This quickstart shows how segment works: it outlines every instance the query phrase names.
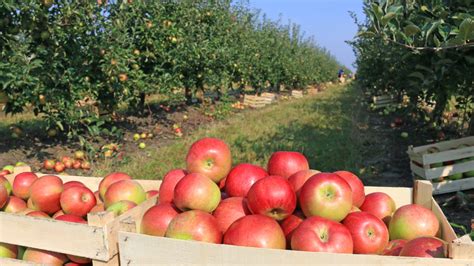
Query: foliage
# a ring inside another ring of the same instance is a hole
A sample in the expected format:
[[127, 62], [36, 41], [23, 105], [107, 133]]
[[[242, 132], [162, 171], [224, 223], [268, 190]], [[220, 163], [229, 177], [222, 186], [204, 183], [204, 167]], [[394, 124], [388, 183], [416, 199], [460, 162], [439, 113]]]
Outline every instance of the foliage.
[[358, 78], [361, 85], [372, 95], [376, 95], [389, 93], [400, 96], [404, 94], [410, 97], [411, 108], [420, 110], [421, 105], [428, 105], [434, 108], [432, 115], [435, 121], [441, 121], [443, 112], [447, 107], [450, 99], [455, 98], [456, 102], [474, 115], [471, 108], [468, 108], [473, 101], [474, 87], [474, 2], [467, 0], [387, 0], [381, 1], [365, 0], [364, 7], [366, 21], [361, 23], [356, 20], [360, 31], [352, 43], [357, 55]]
[[297, 25], [272, 21], [251, 10], [245, 2], [233, 3], [229, 0], [206, 1], [198, 0], [168, 1], [99, 1], [8, 0], [0, 2], [0, 89], [8, 98], [5, 112], [14, 114], [30, 109], [47, 120], [49, 128], [58, 128], [72, 138], [91, 132], [99, 134], [110, 132], [100, 130], [113, 127], [112, 117], [100, 114], [113, 114], [119, 105], [125, 104], [139, 111], [143, 109], [145, 95], [150, 94], [162, 94], [175, 101], [190, 100], [200, 93], [214, 91], [224, 95], [230, 88], [248, 85], [261, 90], [268, 87], [279, 88], [280, 83], [292, 88], [333, 80], [340, 65], [327, 51], [317, 46], [314, 40], [305, 37]]

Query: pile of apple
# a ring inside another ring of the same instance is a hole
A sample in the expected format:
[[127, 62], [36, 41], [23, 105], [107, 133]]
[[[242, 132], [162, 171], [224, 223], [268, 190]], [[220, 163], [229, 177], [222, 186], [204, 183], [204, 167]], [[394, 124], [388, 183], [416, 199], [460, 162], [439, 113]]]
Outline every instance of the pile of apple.
[[[24, 172], [15, 175], [12, 185], [4, 176], [0, 176], [0, 210], [4, 212], [69, 222], [87, 224], [87, 214], [107, 210], [119, 215], [136, 206], [150, 197], [157, 194], [157, 189], [145, 192], [141, 185], [126, 174], [118, 172], [107, 175], [100, 183], [97, 191], [93, 192], [81, 182], [71, 181], [64, 183], [60, 177], [53, 175], [46, 175], [38, 177], [34, 172]], [[90, 259], [31, 248], [26, 248], [0, 242], [0, 257], [16, 258], [48, 265], [62, 265], [69, 260], [78, 264], [84, 264], [91, 263]], [[21, 230], [20, 227], [14, 230]]]
[[425, 257], [445, 257], [444, 241], [435, 237], [439, 230], [439, 221], [432, 211], [420, 205], [410, 204], [396, 208], [394, 200], [387, 193], [377, 192], [365, 195], [363, 182], [355, 175], [346, 171], [339, 171], [332, 173], [324, 173], [309, 169], [308, 161], [302, 153], [279, 151], [272, 154], [265, 169], [259, 166], [245, 163], [239, 164], [232, 168], [230, 148], [223, 141], [213, 138], [204, 138], [196, 142], [191, 146], [186, 158], [186, 169], [175, 169], [165, 175], [159, 191], [159, 202], [144, 214], [141, 224], [141, 233], [145, 234], [172, 238], [251, 247], [298, 250], [303, 251]]
[[87, 161], [85, 157], [85, 153], [82, 151], [78, 151], [74, 152], [74, 158], [72, 158], [68, 156], [63, 156], [60, 160], [56, 161], [51, 159], [46, 159], [43, 163], [43, 169], [48, 170], [53, 170], [58, 173], [60, 173], [66, 170], [67, 169], [81, 169], [86, 170], [84, 171], [90, 170], [91, 167], [90, 162]]

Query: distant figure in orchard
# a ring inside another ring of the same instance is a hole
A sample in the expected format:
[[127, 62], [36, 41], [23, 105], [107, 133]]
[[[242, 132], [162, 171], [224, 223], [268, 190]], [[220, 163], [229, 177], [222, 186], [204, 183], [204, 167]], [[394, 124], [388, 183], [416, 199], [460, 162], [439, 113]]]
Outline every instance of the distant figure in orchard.
[[345, 81], [345, 77], [343, 68], [342, 70], [341, 68], [338, 72], [338, 79], [340, 83], [344, 83]]

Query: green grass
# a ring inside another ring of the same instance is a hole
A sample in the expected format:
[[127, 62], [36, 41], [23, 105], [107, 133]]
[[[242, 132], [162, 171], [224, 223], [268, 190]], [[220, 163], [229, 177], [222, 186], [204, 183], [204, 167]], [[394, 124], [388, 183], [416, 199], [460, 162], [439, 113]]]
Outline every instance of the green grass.
[[194, 141], [205, 136], [221, 138], [230, 145], [234, 164], [245, 162], [257, 164], [265, 167], [269, 156], [275, 151], [282, 150], [303, 152], [308, 159], [311, 168], [323, 171], [333, 171], [343, 169], [358, 172], [361, 161], [362, 142], [364, 138], [357, 129], [357, 119], [362, 107], [356, 101], [358, 91], [348, 86], [340, 86], [331, 88], [320, 94], [302, 99], [284, 102], [258, 110], [249, 111], [237, 114], [227, 119], [202, 128], [186, 138], [178, 140], [167, 146], [154, 150], [131, 155], [127, 163], [117, 166], [102, 164], [94, 174], [100, 176], [112, 171], [125, 171], [136, 178], [145, 179], [160, 179], [168, 170], [185, 167], [185, 159], [187, 150]]

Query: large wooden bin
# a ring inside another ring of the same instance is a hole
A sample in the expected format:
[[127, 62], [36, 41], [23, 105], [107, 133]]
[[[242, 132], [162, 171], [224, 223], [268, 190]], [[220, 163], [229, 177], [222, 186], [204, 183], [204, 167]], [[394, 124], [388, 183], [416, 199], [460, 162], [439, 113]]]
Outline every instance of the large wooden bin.
[[387, 193], [396, 201], [397, 207], [412, 203], [418, 203], [432, 210], [440, 220], [441, 230], [439, 237], [449, 242], [447, 249], [450, 258], [442, 259], [366, 255], [338, 254], [265, 249], [242, 247], [227, 245], [220, 245], [150, 236], [136, 233], [140, 230], [140, 219], [127, 219], [122, 222], [122, 230], [119, 234], [120, 259], [122, 265], [132, 266], [153, 265], [331, 265], [390, 265], [394, 264], [401, 265], [474, 265], [474, 245], [470, 239], [457, 237], [442, 211], [431, 195], [432, 188], [430, 183], [426, 181], [416, 181], [414, 189], [408, 188], [382, 187], [366, 187], [366, 193], [379, 191]]
[[[157, 201], [155, 196], [116, 218], [112, 212], [101, 212], [88, 214], [88, 224], [80, 224], [54, 220], [53, 219], [33, 217], [23, 215], [0, 212], [0, 242], [29, 247], [84, 257], [92, 259], [94, 266], [101, 265], [119, 265], [117, 238], [118, 240], [119, 221], [126, 219], [137, 219], [141, 218], [143, 211], [150, 208]], [[80, 181], [93, 191], [97, 190], [100, 182], [102, 178], [78, 176], [57, 175], [65, 182], [72, 181]], [[146, 191], [159, 188], [161, 181], [153, 180], [134, 180], [141, 184]], [[34, 265], [36, 264], [18, 260], [0, 259], [0, 265]], [[21, 172], [30, 171], [30, 168], [24, 168], [6, 177], [11, 183], [17, 173]], [[38, 177], [45, 174], [37, 173]]]
[[416, 147], [410, 146], [407, 152], [410, 158], [410, 167], [415, 177], [430, 180], [433, 184], [433, 194], [441, 194], [474, 188], [474, 177], [464, 177], [455, 181], [444, 177], [455, 175], [465, 175], [469, 172], [474, 172], [474, 136], [453, 140], [440, 142], [428, 145]]

